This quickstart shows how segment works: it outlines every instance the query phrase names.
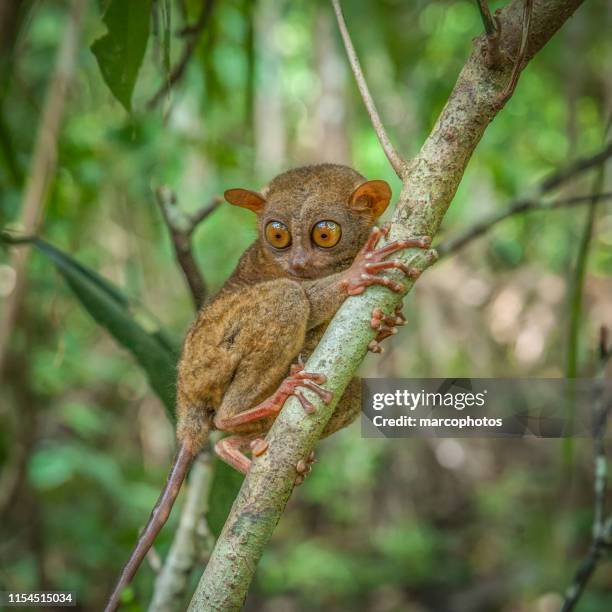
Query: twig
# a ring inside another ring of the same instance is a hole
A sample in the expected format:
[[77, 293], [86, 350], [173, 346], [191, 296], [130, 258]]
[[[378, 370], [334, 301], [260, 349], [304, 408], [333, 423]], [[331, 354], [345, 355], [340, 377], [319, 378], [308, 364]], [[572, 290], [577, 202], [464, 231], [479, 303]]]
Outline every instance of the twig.
[[524, 0], [522, 24], [522, 36], [519, 51], [508, 83], [506, 87], [499, 96], [498, 103], [502, 105], [513, 95], [521, 72], [525, 64], [532, 18], [533, 0]]
[[[578, 349], [580, 326], [582, 314], [583, 290], [589, 251], [594, 228], [596, 207], [599, 199], [596, 194], [590, 200], [579, 243], [575, 266], [572, 278], [570, 293], [570, 306], [569, 319], [567, 360], [565, 378], [575, 378], [578, 373]], [[605, 172], [605, 165], [602, 164], [593, 181], [592, 191], [597, 194], [604, 184]]]
[[223, 201], [221, 197], [216, 196], [211, 199], [211, 201], [203, 206], [195, 213], [190, 216], [190, 222], [191, 226], [190, 233], [192, 233], [199, 223], [202, 221], [217, 208], [218, 205]]
[[[322, 338], [305, 365], [305, 371], [318, 373], [326, 376], [325, 388], [333, 392], [333, 399], [328, 405], [308, 389], [304, 391], [317, 410], [307, 415], [297, 398], [289, 398], [267, 434], [268, 450], [252, 462], [190, 604], [190, 610], [239, 610], [242, 606], [259, 560], [289, 499], [296, 477], [296, 464], [312, 451], [336, 405], [367, 352], [367, 346], [375, 335], [371, 327], [371, 313], [375, 306], [390, 314], [403, 297], [381, 287], [370, 287], [363, 294], [347, 299], [335, 315]], [[406, 170], [398, 203], [393, 216], [389, 240], [412, 236], [435, 235], [452, 200], [475, 148], [500, 108], [493, 101], [506, 73], [493, 74], [485, 65], [480, 49], [474, 49], [432, 131]], [[535, 35], [530, 43], [530, 53], [535, 54], [554, 34], [580, 5], [581, 0], [549, 0], [537, 5], [533, 17]], [[401, 261], [422, 271], [431, 261], [421, 252], [411, 249], [401, 253]], [[515, 0], [502, 9], [499, 19], [515, 21], [522, 5]], [[517, 34], [508, 29], [508, 44], [518, 46]], [[461, 137], [447, 138], [449, 125]], [[414, 284], [403, 278], [406, 293]]]
[[612, 157], [612, 141], [610, 141], [598, 152], [591, 156], [580, 158], [570, 164], [565, 168], [554, 173], [545, 179], [540, 186], [539, 193], [544, 193], [557, 188], [564, 183], [583, 172], [599, 165]]
[[183, 29], [182, 35], [188, 37], [181, 57], [174, 68], [155, 94], [151, 98], [147, 104], [149, 110], [153, 109], [159, 102], [183, 76], [186, 70], [188, 64], [197, 46], [198, 40], [201, 33], [206, 26], [211, 16], [214, 3], [214, 0], [203, 0], [201, 11], [196, 23]]
[[182, 510], [179, 525], [164, 564], [155, 581], [154, 595], [147, 612], [173, 612], [183, 609], [183, 599], [191, 572], [203, 548], [210, 550], [212, 546], [212, 536], [208, 530], [205, 522], [201, 520], [208, 508], [208, 499], [212, 478], [209, 454], [201, 454], [195, 461], [191, 470], [185, 501]]
[[[605, 551], [611, 544], [609, 530], [609, 525], [612, 518], [605, 520], [605, 505], [607, 489], [607, 475], [608, 469], [604, 441], [609, 414], [612, 409], [612, 398], [608, 388], [604, 384], [596, 399], [594, 409], [594, 443], [594, 484], [592, 540], [588, 553], [577, 569], [571, 584], [566, 591], [565, 599], [561, 612], [571, 612], [577, 604]], [[612, 348], [607, 346], [607, 328], [602, 327], [600, 335], [600, 374], [598, 379], [602, 379], [605, 374], [606, 365], [612, 354]]]
[[503, 211], [491, 215], [467, 229], [454, 238], [445, 241], [436, 247], [440, 257], [454, 253], [473, 240], [481, 236], [495, 225], [504, 220], [514, 215], [533, 210], [545, 210], [569, 207], [590, 202], [596, 194], [598, 201], [610, 198], [610, 193], [600, 193], [555, 200], [544, 204], [541, 199], [544, 195], [592, 168], [605, 163], [612, 155], [612, 143], [608, 143], [603, 149], [588, 157], [581, 158], [548, 176], [532, 190], [534, 196], [521, 198], [511, 201]]
[[492, 16], [489, 9], [487, 0], [476, 0], [476, 1], [483, 24], [485, 30], [487, 46], [486, 55], [486, 61], [487, 67], [491, 69], [499, 65], [501, 61], [499, 42], [501, 31], [501, 24], [498, 18]]
[[201, 308], [206, 296], [206, 287], [204, 279], [193, 255], [191, 239], [193, 232], [200, 222], [216, 209], [217, 205], [221, 202], [221, 198], [215, 196], [197, 212], [190, 216], [184, 213], [178, 208], [176, 196], [170, 188], [163, 186], [155, 190], [156, 198], [164, 220], [169, 230], [177, 262], [181, 268], [189, 289], [196, 309]]
[[[52, 76], [49, 83], [41, 120], [38, 129], [30, 170], [25, 188], [19, 223], [20, 228], [26, 234], [36, 234], [40, 225], [46, 200], [49, 184], [56, 167], [57, 142], [68, 89], [73, 75], [78, 47], [78, 36], [85, 5], [85, 0], [73, 0]], [[24, 294], [26, 280], [25, 275], [30, 253], [29, 247], [14, 250], [9, 264], [16, 274], [16, 284], [6, 300], [3, 317], [0, 321], [0, 380], [8, 351], [9, 338]]]
[[379, 141], [389, 162], [398, 176], [402, 179], [406, 172], [406, 163], [398, 153], [391, 142], [387, 134], [378, 112], [366, 81], [357, 55], [347, 28], [339, 0], [331, 0], [348, 58], [363, 101]]
[[526, 212], [552, 210], [572, 207], [592, 203], [595, 198], [597, 204], [605, 200], [612, 199], [612, 191], [603, 193], [593, 194], [577, 196], [554, 200], [550, 202], [543, 202], [536, 200], [518, 200], [512, 203], [504, 210], [478, 222], [457, 236], [435, 246], [440, 258], [453, 254], [464, 247], [470, 242], [486, 233], [494, 226], [510, 217]]
[[486, 36], [491, 36], [495, 34], [497, 29], [492, 16], [489, 9], [487, 0], [475, 0], [478, 7], [485, 30]]

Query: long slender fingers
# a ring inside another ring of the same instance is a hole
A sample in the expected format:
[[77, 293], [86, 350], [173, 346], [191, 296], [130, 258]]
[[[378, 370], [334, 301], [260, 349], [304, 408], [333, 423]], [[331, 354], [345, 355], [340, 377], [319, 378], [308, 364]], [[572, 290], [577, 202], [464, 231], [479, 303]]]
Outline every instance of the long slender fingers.
[[300, 386], [307, 388], [315, 393], [320, 397], [323, 402], [327, 404], [331, 401], [333, 397], [333, 393], [330, 391], [321, 387], [317, 384], [309, 380], [304, 380], [300, 385]]
[[371, 285], [381, 285], [386, 287], [390, 289], [395, 292], [401, 293], [404, 289], [404, 285], [393, 280], [388, 278], [374, 275], [367, 273], [365, 273], [360, 275], [360, 286], [364, 287]]
[[373, 338], [368, 345], [368, 350], [374, 353], [383, 353], [384, 351], [383, 347], [381, 347], [377, 340]]
[[393, 335], [397, 335], [397, 328], [393, 327], [387, 327], [389, 328], [384, 328], [380, 330], [375, 339], [379, 343], [385, 339]]
[[322, 374], [306, 372], [302, 370], [295, 374], [294, 378], [302, 380], [308, 380], [313, 382], [317, 384], [324, 384], [327, 380], [326, 376]]
[[365, 291], [366, 285], [352, 285], [348, 282], [346, 286], [346, 291], [347, 295], [352, 296], [360, 295], [361, 294]]
[[403, 313], [402, 310], [402, 304], [398, 304], [395, 308], [394, 314], [395, 312], [396, 321], [395, 325], [399, 326], [403, 326], [406, 322], [406, 318]]
[[417, 269], [408, 266], [399, 260], [392, 260], [390, 261], [385, 261], [365, 264], [365, 268], [368, 273], [374, 273], [385, 270], [392, 269], [396, 269], [402, 271], [405, 275], [415, 281], [420, 276], [421, 272]]
[[384, 228], [373, 227], [362, 249], [367, 252], [374, 250], [380, 238], [388, 233], [388, 229], [383, 227]]
[[256, 438], [250, 442], [251, 452], [253, 456], [258, 457], [262, 455], [267, 451], [269, 447], [269, 443], [265, 440], [261, 438]]
[[423, 236], [418, 238], [394, 241], [387, 244], [380, 248], [373, 251], [368, 259], [372, 258], [381, 259], [392, 253], [409, 248], [413, 248], [428, 249], [431, 245], [431, 238], [428, 236]]
[[313, 403], [306, 398], [301, 391], [297, 390], [294, 393], [295, 396], [299, 401], [306, 414], [312, 414], [317, 410]]

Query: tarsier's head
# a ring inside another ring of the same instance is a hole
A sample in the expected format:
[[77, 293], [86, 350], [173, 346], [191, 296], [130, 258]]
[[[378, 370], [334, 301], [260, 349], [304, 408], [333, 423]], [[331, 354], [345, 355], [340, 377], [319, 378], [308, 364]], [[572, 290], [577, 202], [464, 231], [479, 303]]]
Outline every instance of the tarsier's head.
[[368, 181], [361, 175], [349, 167], [331, 164], [323, 164], [293, 169], [278, 176], [260, 193], [244, 189], [230, 189], [223, 194], [228, 202], [254, 211], [258, 217], [259, 237], [265, 256], [282, 268], [289, 276], [299, 278], [319, 278], [348, 267], [363, 244], [376, 220], [385, 210], [390, 200], [391, 190], [388, 184], [381, 180]]

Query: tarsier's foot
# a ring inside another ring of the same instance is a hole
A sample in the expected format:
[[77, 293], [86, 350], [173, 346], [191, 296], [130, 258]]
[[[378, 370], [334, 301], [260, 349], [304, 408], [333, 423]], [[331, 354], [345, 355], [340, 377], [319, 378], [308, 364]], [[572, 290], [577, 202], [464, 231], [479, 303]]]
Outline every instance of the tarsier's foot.
[[257, 457], [263, 455], [268, 449], [269, 445], [267, 441], [259, 437], [235, 435], [224, 438], [218, 441], [215, 445], [215, 452], [222, 460], [244, 474], [246, 474], [251, 464], [251, 459], [245, 454], [249, 449], [252, 457]]
[[305, 372], [301, 358], [296, 365], [291, 366], [289, 376], [285, 378], [274, 394], [255, 407], [240, 413], [227, 417], [216, 416], [214, 422], [216, 429], [223, 431], [232, 431], [235, 427], [277, 415], [280, 411], [289, 396], [294, 395], [300, 402], [305, 411], [310, 414], [315, 411], [314, 405], [296, 388], [301, 387], [309, 389], [320, 397], [324, 403], [329, 403], [333, 397], [332, 393], [319, 385], [326, 383], [326, 377], [320, 374]]
[[326, 383], [326, 378], [323, 374], [310, 373], [304, 371], [304, 365], [300, 357], [298, 364], [291, 365], [290, 374], [281, 384], [277, 392], [279, 396], [284, 398], [283, 403], [290, 395], [294, 395], [300, 402], [303, 408], [308, 415], [315, 411], [315, 407], [303, 394], [297, 387], [304, 387], [312, 391], [319, 396], [324, 403], [328, 403], [333, 399], [333, 394], [319, 385]]
[[375, 353], [381, 353], [385, 350], [379, 345], [383, 340], [397, 333], [397, 327], [405, 324], [406, 320], [402, 312], [402, 305], [397, 305], [393, 315], [385, 315], [383, 311], [379, 307], [374, 308], [372, 312], [371, 325], [372, 329], [377, 330], [379, 334], [368, 345], [368, 350]]
[[396, 292], [401, 292], [405, 289], [402, 284], [383, 276], [378, 276], [379, 272], [386, 270], [400, 270], [408, 277], [414, 280], [420, 275], [420, 270], [410, 267], [398, 260], [385, 260], [389, 255], [407, 248], [414, 248], [429, 249], [431, 245], [431, 238], [427, 236], [406, 240], [397, 240], [377, 249], [378, 243], [382, 237], [387, 235], [389, 231], [388, 227], [379, 228], [375, 227], [353, 263], [347, 272], [347, 278], [341, 282], [348, 295], [359, 295], [370, 285], [382, 285]]
[[299, 486], [310, 472], [312, 468], [312, 465], [316, 462], [315, 455], [314, 451], [312, 451], [307, 458], [299, 461], [296, 466], [297, 475], [295, 481], [295, 486]]
[[267, 451], [269, 447], [269, 443], [264, 439], [260, 438], [255, 438], [257, 439], [252, 440], [249, 445], [251, 450], [252, 456], [257, 457], [261, 456]]

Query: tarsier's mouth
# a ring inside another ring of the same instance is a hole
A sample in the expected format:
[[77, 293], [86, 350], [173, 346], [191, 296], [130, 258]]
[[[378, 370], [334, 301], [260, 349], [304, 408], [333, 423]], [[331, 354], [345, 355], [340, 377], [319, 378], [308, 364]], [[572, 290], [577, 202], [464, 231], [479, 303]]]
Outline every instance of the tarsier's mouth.
[[316, 278], [320, 276], [320, 272], [316, 269], [311, 269], [313, 268], [302, 270], [296, 270], [289, 268], [287, 271], [290, 278], [297, 279], [311, 279]]
[[289, 271], [289, 277], [293, 279], [302, 279], [300, 280], [307, 279], [316, 278], [317, 276], [311, 272], [306, 272], [308, 271], [301, 272]]

